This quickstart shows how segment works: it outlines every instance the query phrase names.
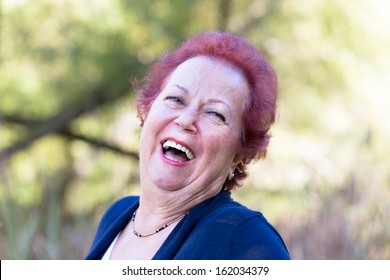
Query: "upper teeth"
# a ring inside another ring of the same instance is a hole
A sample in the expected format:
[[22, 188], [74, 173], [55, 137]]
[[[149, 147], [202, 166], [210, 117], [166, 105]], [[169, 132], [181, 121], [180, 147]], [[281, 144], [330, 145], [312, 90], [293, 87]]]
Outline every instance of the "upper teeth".
[[169, 147], [177, 149], [185, 153], [187, 158], [190, 160], [194, 159], [194, 155], [193, 154], [190, 150], [183, 146], [179, 144], [172, 140], [168, 140], [162, 144], [164, 149], [168, 149]]

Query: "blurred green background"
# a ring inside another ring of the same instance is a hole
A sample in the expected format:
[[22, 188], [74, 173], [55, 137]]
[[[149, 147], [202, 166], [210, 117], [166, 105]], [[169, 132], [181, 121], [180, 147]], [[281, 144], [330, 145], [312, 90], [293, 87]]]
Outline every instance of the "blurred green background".
[[139, 122], [134, 111], [133, 93], [129, 81], [134, 78], [141, 78], [150, 64], [165, 51], [174, 48], [189, 36], [208, 30], [227, 30], [246, 38], [266, 54], [279, 75], [280, 89], [279, 112], [267, 158], [251, 166], [251, 175], [233, 196], [242, 203], [261, 211], [283, 235], [293, 259], [390, 259], [390, 125], [388, 119], [390, 100], [390, 3], [385, 0], [317, 0], [305, 1], [283, 0], [220, 0], [216, 1], [186, 0], [162, 0], [146, 1], [123, 0], [0, 0], [0, 259], [83, 259], [90, 245], [99, 220], [111, 202], [120, 197], [139, 192], [137, 159]]

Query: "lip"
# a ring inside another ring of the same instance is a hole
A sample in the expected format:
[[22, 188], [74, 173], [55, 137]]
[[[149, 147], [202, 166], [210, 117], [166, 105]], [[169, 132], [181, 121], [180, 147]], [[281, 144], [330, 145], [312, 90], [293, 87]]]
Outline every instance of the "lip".
[[166, 157], [163, 151], [162, 144], [169, 140], [170, 140], [175, 142], [185, 147], [190, 150], [190, 152], [194, 154], [193, 150], [185, 143], [181, 141], [171, 137], [167, 137], [169, 138], [166, 138], [160, 142], [160, 155], [163, 161], [168, 164], [175, 166], [182, 166], [187, 165], [191, 163], [195, 160], [195, 158], [191, 160], [182, 162], [178, 162], [170, 159]]

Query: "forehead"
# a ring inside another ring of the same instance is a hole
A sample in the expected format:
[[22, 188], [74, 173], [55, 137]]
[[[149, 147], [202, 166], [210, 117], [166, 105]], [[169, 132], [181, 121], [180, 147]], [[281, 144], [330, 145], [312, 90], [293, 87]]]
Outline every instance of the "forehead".
[[200, 89], [205, 87], [209, 89], [214, 87], [219, 89], [219, 91], [228, 90], [236, 90], [244, 93], [250, 91], [245, 77], [240, 70], [229, 64], [219, 59], [211, 58], [204, 56], [198, 56], [189, 59], [180, 64], [172, 73], [168, 78], [167, 85], [171, 85], [179, 82], [184, 86], [199, 88]]

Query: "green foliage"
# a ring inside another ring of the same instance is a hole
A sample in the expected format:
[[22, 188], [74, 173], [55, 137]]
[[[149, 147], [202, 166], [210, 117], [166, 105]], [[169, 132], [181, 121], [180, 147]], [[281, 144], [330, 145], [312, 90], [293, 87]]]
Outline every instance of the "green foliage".
[[390, 170], [388, 157], [390, 129], [387, 119], [387, 105], [390, 101], [389, 52], [390, 44], [388, 4], [382, 0], [338, 1], [334, 0], [297, 2], [292, 0], [221, 0], [217, 1], [177, 0], [140, 1], [132, 0], [95, 1], [3, 0], [0, 6], [0, 259], [83, 259], [90, 244], [99, 219], [110, 203], [121, 196], [138, 193], [138, 166], [137, 159], [139, 127], [133, 101], [135, 95], [129, 82], [134, 78], [141, 78], [150, 64], [167, 50], [174, 48], [191, 34], [214, 29], [228, 30], [246, 38], [265, 53], [275, 67], [279, 77], [280, 93], [279, 114], [266, 160], [254, 164], [243, 188], [236, 191], [235, 196], [245, 204], [262, 211], [277, 227], [285, 238], [293, 258], [312, 259], [390, 259], [390, 229], [388, 225], [390, 210], [388, 203]]

